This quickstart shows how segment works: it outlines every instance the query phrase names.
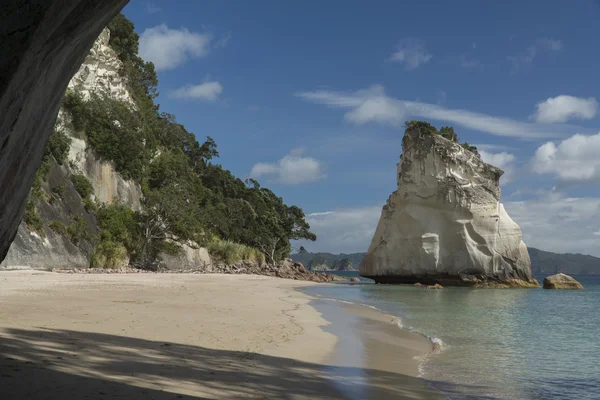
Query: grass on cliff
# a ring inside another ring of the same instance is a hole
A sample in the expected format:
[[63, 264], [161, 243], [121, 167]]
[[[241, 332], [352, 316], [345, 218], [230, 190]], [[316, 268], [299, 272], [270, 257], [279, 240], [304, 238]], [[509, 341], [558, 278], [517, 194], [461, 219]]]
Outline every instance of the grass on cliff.
[[265, 261], [265, 257], [260, 251], [254, 248], [229, 241], [217, 240], [212, 242], [207, 246], [209, 254], [216, 259], [227, 264], [233, 264], [237, 262], [246, 260], [251, 261], [255, 261], [262, 265]]

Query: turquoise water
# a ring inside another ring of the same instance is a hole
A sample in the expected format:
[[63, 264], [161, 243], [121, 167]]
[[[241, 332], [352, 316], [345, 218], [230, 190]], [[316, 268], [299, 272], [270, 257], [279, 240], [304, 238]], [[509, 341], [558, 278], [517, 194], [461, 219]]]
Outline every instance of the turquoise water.
[[[600, 399], [600, 277], [576, 277], [586, 288], [582, 291], [561, 291], [537, 289], [488, 289], [446, 288], [442, 290], [429, 290], [417, 287], [364, 284], [310, 287], [309, 293], [317, 296], [367, 304], [401, 318], [403, 326], [442, 341], [442, 351], [424, 360], [421, 366], [421, 376], [452, 399]], [[354, 273], [342, 273], [347, 276], [358, 276]]]

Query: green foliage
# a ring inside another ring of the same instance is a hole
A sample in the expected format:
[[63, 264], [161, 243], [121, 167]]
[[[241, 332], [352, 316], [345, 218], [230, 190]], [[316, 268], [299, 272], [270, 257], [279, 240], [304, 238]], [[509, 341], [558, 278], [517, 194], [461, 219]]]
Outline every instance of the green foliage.
[[64, 185], [60, 184], [52, 188], [52, 192], [59, 196], [59, 197], [64, 193], [65, 189], [66, 189]]
[[43, 222], [38, 213], [37, 212], [35, 205], [32, 198], [31, 199], [31, 195], [26, 204], [25, 213], [23, 218], [29, 230], [39, 233], [43, 235]]
[[104, 159], [114, 162], [117, 169], [126, 179], [132, 178], [139, 181], [143, 178], [144, 168], [149, 162], [152, 150], [146, 145], [151, 141], [146, 134], [148, 130], [144, 128], [139, 113], [132, 110], [124, 103], [109, 98], [93, 95], [88, 101], [81, 104], [77, 103], [77, 107], [68, 109], [73, 117], [74, 126], [77, 122], [78, 128], [84, 131], [89, 143], [97, 154]]
[[67, 135], [61, 131], [55, 130], [49, 139], [46, 152], [52, 155], [59, 165], [63, 165], [67, 161], [69, 150], [71, 143], [71, 138]]
[[432, 125], [427, 122], [423, 121], [412, 120], [405, 122], [405, 126], [406, 130], [415, 130], [419, 131], [422, 135], [428, 135], [439, 134], [438, 130]]
[[69, 177], [74, 186], [76, 190], [80, 195], [82, 199], [88, 199], [93, 192], [93, 187], [91, 183], [84, 174], [74, 174]]
[[217, 240], [208, 244], [208, 251], [211, 256], [216, 259], [227, 264], [232, 264], [244, 260], [254, 261], [263, 264], [265, 260], [264, 255], [261, 251], [251, 247], [229, 241]]
[[439, 134], [443, 137], [454, 142], [458, 142], [458, 136], [455, 132], [453, 128], [454, 127], [442, 126], [444, 127], [440, 128]]
[[469, 142], [465, 142], [461, 144], [462, 147], [478, 156], [480, 156], [480, 155], [476, 146], [473, 146], [468, 143]]
[[[98, 206], [89, 198], [93, 187], [83, 175], [72, 175], [71, 180], [82, 197], [85, 209], [96, 214], [99, 234], [97, 248], [92, 261], [97, 265], [114, 266], [123, 258], [123, 249], [132, 260], [152, 261], [159, 252], [177, 252], [182, 243], [193, 241], [201, 245], [210, 243], [215, 253], [227, 260], [253, 259], [277, 261], [290, 255], [290, 239], [315, 240], [302, 210], [295, 206], [287, 206], [280, 197], [254, 180], [242, 181], [220, 166], [211, 163], [219, 155], [215, 141], [209, 135], [202, 143], [170, 114], [158, 112], [159, 108], [154, 102], [158, 83], [153, 64], [144, 62], [138, 55], [139, 37], [135, 32], [133, 24], [121, 14], [108, 23], [111, 34], [109, 45], [115, 50], [123, 64], [122, 75], [126, 76], [135, 107], [108, 98], [93, 95], [86, 101], [76, 92], [68, 90], [63, 99], [63, 106], [69, 112], [75, 130], [85, 135], [87, 142], [97, 155], [105, 160], [113, 162], [118, 172], [126, 179], [132, 179], [141, 185], [143, 192], [143, 211], [138, 213], [118, 204]], [[45, 159], [31, 194], [42, 196], [42, 181], [47, 179], [53, 157], [60, 165], [66, 161], [69, 144], [67, 136], [57, 133], [49, 145], [49, 154]], [[88, 237], [87, 224], [81, 217], [75, 217], [71, 225], [64, 228], [65, 234], [75, 240]]]
[[118, 243], [124, 246], [127, 250], [129, 254], [135, 254], [140, 242], [140, 232], [138, 220], [135, 212], [126, 206], [114, 202], [111, 204], [104, 204], [99, 207], [96, 213], [96, 217], [98, 222], [99, 234], [100, 242], [109, 242]]
[[67, 89], [62, 101], [62, 106], [71, 113], [72, 121], [72, 125], [76, 131], [81, 131], [85, 128], [85, 124], [87, 115], [86, 108], [86, 104], [81, 94], [78, 92], [71, 89]]
[[70, 240], [73, 244], [79, 244], [81, 240], [88, 240], [90, 237], [88, 230], [88, 225], [87, 221], [80, 216], [75, 216], [72, 221], [70, 225], [66, 227], [66, 235]]
[[90, 267], [95, 268], [103, 268], [112, 269], [121, 267], [126, 265], [129, 259], [127, 249], [120, 243], [109, 240], [105, 240], [99, 243], [91, 257], [90, 262]]
[[67, 227], [61, 221], [57, 220], [52, 220], [48, 225], [53, 231], [61, 235], [66, 235], [67, 231]]
[[88, 212], [94, 214], [97, 212], [98, 208], [98, 207], [95, 201], [88, 197], [84, 198], [83, 199], [84, 209]]

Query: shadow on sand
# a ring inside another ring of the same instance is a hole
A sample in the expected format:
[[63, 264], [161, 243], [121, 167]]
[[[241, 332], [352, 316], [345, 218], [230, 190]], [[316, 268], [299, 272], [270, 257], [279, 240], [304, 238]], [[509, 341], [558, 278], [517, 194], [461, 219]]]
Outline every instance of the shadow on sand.
[[418, 379], [398, 374], [358, 368], [328, 368], [321, 365], [251, 353], [213, 349], [103, 334], [62, 330], [37, 330], [5, 329], [0, 334], [0, 391], [2, 399], [50, 400], [55, 399], [206, 399], [223, 398], [227, 399], [248, 398], [283, 399], [340, 399], [355, 391], [357, 383], [366, 372], [369, 377], [367, 388], [360, 388], [361, 398], [394, 399], [427, 399], [430, 392], [424, 382]]

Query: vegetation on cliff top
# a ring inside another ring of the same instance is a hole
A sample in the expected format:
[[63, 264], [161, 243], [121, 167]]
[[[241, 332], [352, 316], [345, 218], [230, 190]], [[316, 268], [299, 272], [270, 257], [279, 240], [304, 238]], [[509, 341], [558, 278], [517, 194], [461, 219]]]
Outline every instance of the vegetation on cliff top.
[[[300, 207], [286, 205], [280, 197], [254, 180], [243, 181], [212, 161], [219, 156], [215, 141], [209, 137], [202, 143], [170, 114], [159, 111], [159, 105], [155, 103], [158, 80], [152, 63], [143, 61], [138, 55], [139, 37], [135, 32], [133, 24], [121, 14], [110, 22], [111, 35], [109, 45], [113, 48], [124, 65], [121, 73], [127, 77], [128, 88], [135, 102], [134, 107], [95, 93], [86, 102], [77, 91], [67, 91], [63, 100], [63, 108], [70, 114], [73, 127], [86, 141], [98, 156], [113, 163], [120, 174], [139, 183], [143, 191], [142, 212], [135, 212], [119, 204], [103, 205], [95, 211], [98, 222], [99, 233], [95, 240], [96, 250], [92, 256], [92, 264], [111, 268], [128, 259], [145, 262], [153, 261], [159, 252], [175, 253], [179, 244], [192, 242], [209, 247], [217, 257], [232, 263], [232, 258], [277, 261], [288, 256], [291, 250], [290, 239], [316, 240]], [[88, 210], [92, 209], [91, 186], [85, 177], [74, 174], [70, 179], [84, 201]], [[69, 146], [60, 135], [55, 137], [52, 147], [63, 153], [51, 155], [59, 164], [65, 161]], [[40, 226], [34, 214], [28, 212], [32, 225]], [[55, 222], [54, 228], [62, 230]]]
[[[441, 127], [439, 132], [435, 127], [429, 123], [424, 121], [411, 120], [405, 122], [405, 127], [406, 131], [418, 131], [422, 135], [439, 135], [455, 143], [459, 143], [459, 139], [457, 134], [455, 132], [453, 127], [445, 126]], [[471, 152], [480, 157], [477, 147], [470, 145], [467, 141], [459, 144], [465, 149]]]

